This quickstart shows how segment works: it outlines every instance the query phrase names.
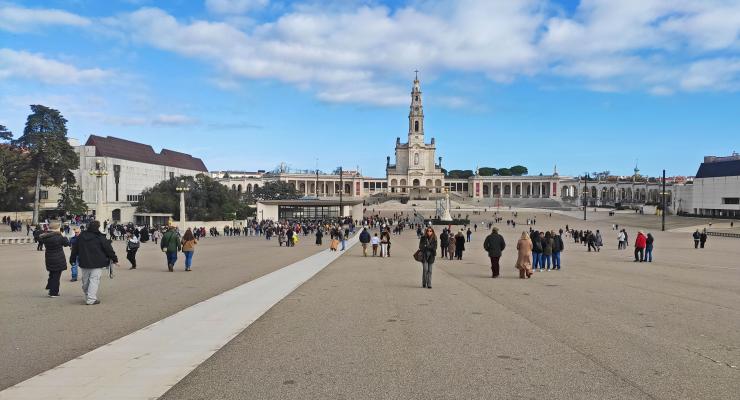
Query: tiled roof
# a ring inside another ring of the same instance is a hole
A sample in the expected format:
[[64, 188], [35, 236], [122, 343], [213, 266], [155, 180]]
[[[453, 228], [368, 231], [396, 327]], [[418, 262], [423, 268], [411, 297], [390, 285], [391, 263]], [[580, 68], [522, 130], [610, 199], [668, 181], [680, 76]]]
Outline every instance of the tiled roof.
[[177, 168], [207, 172], [207, 169], [202, 160], [187, 154], [166, 149], [163, 149], [160, 153], [156, 153], [153, 148], [149, 145], [109, 136], [105, 137], [95, 135], [91, 135], [85, 144], [87, 146], [95, 146], [95, 156], [100, 157], [109, 157], [138, 162], [167, 166]]
[[740, 176], [740, 160], [734, 160], [730, 161], [724, 161], [705, 163], [707, 162], [701, 164], [695, 178], [712, 178], [717, 177]]

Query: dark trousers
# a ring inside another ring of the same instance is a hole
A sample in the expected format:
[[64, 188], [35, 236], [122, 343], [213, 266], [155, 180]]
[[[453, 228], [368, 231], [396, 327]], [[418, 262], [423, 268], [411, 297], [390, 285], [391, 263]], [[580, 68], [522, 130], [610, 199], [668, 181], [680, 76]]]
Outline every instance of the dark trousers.
[[636, 246], [635, 251], [635, 261], [640, 261], [641, 263], [644, 259], [644, 248], [637, 248]]
[[132, 249], [127, 251], [127, 258], [131, 264], [132, 266], [132, 268], [136, 268], [137, 264], [136, 263], [136, 254], [138, 250], [138, 248], [134, 249]]
[[441, 256], [444, 258], [446, 258], [448, 254], [448, 247], [446, 246], [441, 246]]
[[700, 244], [700, 248], [702, 248], [702, 250], [705, 246], [705, 241], [701, 241]]
[[699, 240], [695, 240], [694, 242], [695, 246], [695, 249], [699, 247]]
[[59, 295], [60, 281], [62, 271], [48, 271], [48, 279], [46, 289], [48, 289], [50, 295]]
[[492, 277], [495, 278], [499, 276], [500, 265], [499, 264], [500, 257], [490, 257], [491, 263]]
[[40, 239], [37, 244], [37, 251], [43, 251], [43, 243]]
[[456, 249], [455, 254], [455, 258], [456, 256], [457, 260], [462, 260], [463, 250], [459, 249]]

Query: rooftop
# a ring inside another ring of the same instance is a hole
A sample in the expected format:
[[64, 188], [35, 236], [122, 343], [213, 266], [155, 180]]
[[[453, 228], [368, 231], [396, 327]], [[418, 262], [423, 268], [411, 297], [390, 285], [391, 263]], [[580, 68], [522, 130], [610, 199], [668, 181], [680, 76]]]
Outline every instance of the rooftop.
[[109, 136], [105, 137], [95, 135], [91, 135], [85, 144], [87, 146], [95, 146], [95, 157], [108, 157], [131, 161], [160, 165], [184, 169], [206, 172], [208, 171], [202, 160], [187, 154], [167, 149], [162, 149], [161, 153], [156, 153], [153, 148], [149, 145]]

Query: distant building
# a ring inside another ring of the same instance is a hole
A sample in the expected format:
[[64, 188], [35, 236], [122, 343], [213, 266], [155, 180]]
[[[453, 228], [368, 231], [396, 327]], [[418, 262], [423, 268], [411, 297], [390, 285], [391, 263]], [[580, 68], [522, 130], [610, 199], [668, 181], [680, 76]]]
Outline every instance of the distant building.
[[[75, 151], [79, 154], [80, 162], [79, 168], [73, 171], [76, 179], [83, 191], [83, 198], [91, 210], [95, 210], [97, 202], [98, 188], [97, 178], [89, 173], [96, 168], [96, 162], [100, 161], [107, 173], [102, 179], [104, 215], [95, 215], [100, 220], [129, 222], [134, 220], [135, 208], [134, 204], [140, 200], [143, 191], [164, 180], [184, 176], [194, 176], [201, 173], [208, 174], [208, 170], [202, 160], [185, 153], [164, 149], [158, 153], [149, 145], [109, 136], [105, 137], [95, 135], [91, 135], [85, 144], [80, 146], [72, 140]], [[56, 209], [59, 196], [59, 188], [44, 188], [42, 192], [42, 209]]]
[[691, 184], [677, 186], [677, 203], [673, 205], [677, 211], [683, 214], [716, 217], [740, 217], [740, 155], [734, 152], [731, 156], [725, 157], [706, 156]]

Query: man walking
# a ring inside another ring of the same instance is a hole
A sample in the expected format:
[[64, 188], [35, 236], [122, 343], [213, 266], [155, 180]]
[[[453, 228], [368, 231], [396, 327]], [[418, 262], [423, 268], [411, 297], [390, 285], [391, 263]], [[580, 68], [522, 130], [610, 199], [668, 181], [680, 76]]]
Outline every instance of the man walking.
[[502, 252], [505, 248], [505, 242], [503, 236], [499, 235], [497, 227], [492, 227], [492, 233], [484, 240], [484, 249], [486, 250], [491, 261], [492, 278], [499, 278], [499, 268], [500, 270], [499, 262]]
[[693, 233], [693, 237], [695, 248], [696, 250], [699, 246], [700, 238], [700, 234], [698, 229]]
[[166, 253], [167, 263], [169, 272], [174, 272], [174, 266], [177, 260], [177, 254], [181, 248], [180, 240], [177, 234], [175, 226], [170, 226], [167, 231], [162, 237], [160, 246], [162, 251]]
[[103, 268], [109, 267], [111, 263], [117, 266], [118, 260], [109, 240], [100, 231], [100, 221], [94, 221], [89, 224], [88, 229], [80, 234], [77, 241], [72, 245], [72, 249], [70, 257], [70, 264], [78, 263], [81, 270], [82, 288], [86, 298], [85, 301], [87, 305], [91, 305], [100, 304], [97, 295]]
[[359, 240], [362, 246], [363, 254], [364, 257], [367, 257], [367, 247], [371, 240], [371, 236], [366, 227], [365, 226], [360, 234], [359, 239]]

